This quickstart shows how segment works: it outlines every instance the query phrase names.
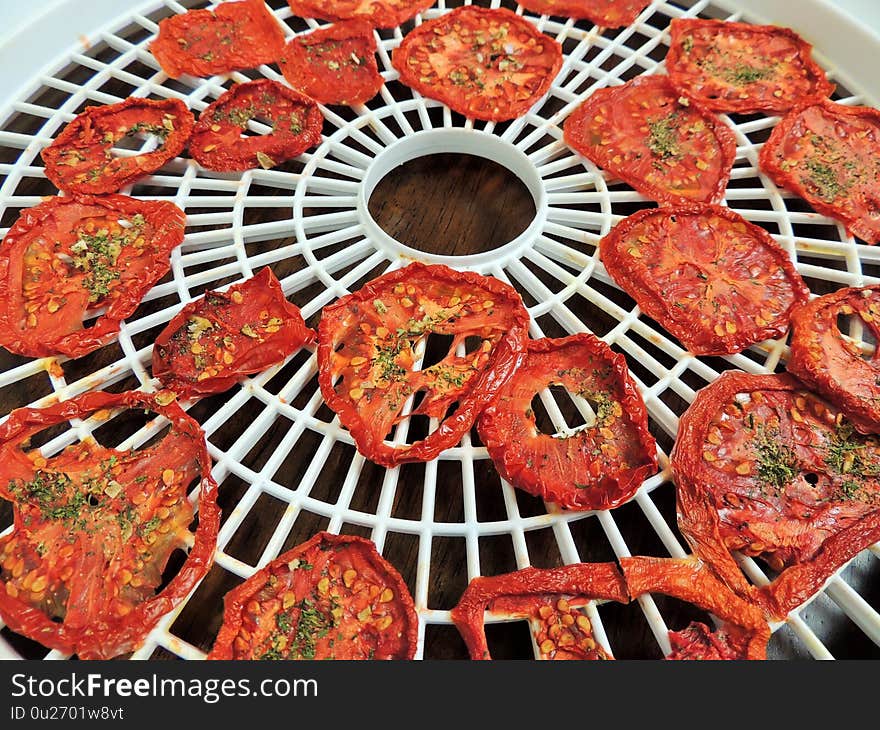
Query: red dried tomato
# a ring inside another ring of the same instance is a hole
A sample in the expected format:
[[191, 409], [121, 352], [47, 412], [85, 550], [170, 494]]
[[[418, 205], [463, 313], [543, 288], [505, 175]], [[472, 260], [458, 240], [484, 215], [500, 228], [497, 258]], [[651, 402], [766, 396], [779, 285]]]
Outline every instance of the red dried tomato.
[[[191, 155], [205, 168], [217, 171], [241, 171], [258, 167], [268, 169], [299, 155], [320, 142], [323, 117], [313, 100], [274, 81], [262, 79], [235, 85], [204, 110], [194, 128], [190, 146]], [[272, 126], [272, 132], [265, 135], [244, 136], [248, 123], [256, 118]]]
[[278, 63], [287, 81], [293, 86], [322, 104], [356, 105], [365, 103], [374, 97], [382, 87], [384, 80], [379, 73], [375, 54], [377, 47], [372, 26], [365, 20], [357, 19], [337, 23], [294, 38], [288, 43]]
[[314, 341], [315, 333], [305, 325], [299, 309], [285, 298], [279, 281], [267, 266], [259, 274], [222, 292], [209, 291], [201, 298], [186, 305], [169, 323], [157, 337], [154, 346], [153, 375], [161, 380], [166, 387], [185, 397], [222, 392], [232, 387], [241, 376], [259, 372], [282, 360], [306, 343]]
[[[625, 358], [615, 353], [602, 341], [590, 334], [578, 334], [560, 339], [543, 339], [529, 342], [526, 356], [510, 380], [500, 390], [497, 400], [484, 411], [478, 422], [479, 434], [501, 476], [519, 488], [570, 509], [610, 509], [630, 500], [647, 476], [656, 471], [656, 444], [648, 429], [648, 419], [644, 403], [629, 375]], [[531, 404], [534, 396], [549, 385], [559, 385], [589, 404], [594, 416], [593, 423], [562, 438], [538, 432]]]
[[368, 21], [374, 28], [389, 29], [397, 27], [433, 5], [435, 0], [288, 0], [288, 4], [294, 13], [302, 17], [336, 21], [352, 19], [360, 19]]
[[598, 599], [627, 603], [629, 599], [625, 583], [615, 563], [584, 563], [549, 569], [526, 568], [509, 574], [490, 577], [477, 577], [472, 580], [451, 613], [451, 617], [465, 641], [473, 660], [491, 660], [484, 627], [484, 611], [512, 618], [530, 619], [540, 659], [613, 659], [595, 640], [589, 618], [578, 609]]
[[[826, 578], [860, 551], [880, 538], [880, 442], [876, 436], [861, 436], [837, 409], [787, 374], [761, 376], [729, 371], [700, 391], [681, 421], [671, 463], [678, 487], [679, 525], [699, 556], [711, 564], [728, 585], [744, 596], [756, 596], [774, 617], [782, 617], [820, 589]], [[780, 575], [758, 593], [746, 581], [729, 551], [762, 557]]]
[[322, 532], [273, 561], [225, 596], [224, 621], [208, 659], [266, 660], [333, 659], [353, 660], [378, 659], [413, 659], [417, 645], [418, 620], [413, 601], [403, 580], [394, 567], [379, 555], [373, 542], [362, 538]]
[[406, 35], [393, 55], [392, 63], [399, 72], [401, 81], [425, 96], [442, 102], [455, 111], [468, 117], [490, 121], [503, 121], [522, 116], [546, 93], [562, 65], [562, 49], [555, 40], [537, 30], [531, 22], [504, 8], [491, 9], [464, 5], [434, 20], [425, 22]]
[[587, 19], [600, 27], [615, 28], [628, 26], [634, 23], [639, 14], [650, 4], [650, 0], [517, 0], [519, 5], [535, 13], [580, 19]]
[[787, 331], [792, 310], [809, 298], [809, 290], [794, 267], [788, 253], [778, 246], [766, 231], [725, 207], [689, 205], [640, 211], [618, 224], [600, 243], [602, 261], [611, 277], [634, 298], [644, 313], [657, 321], [683, 343], [688, 350], [697, 355], [715, 355], [736, 353], [757, 342], [781, 336]]
[[792, 311], [791, 355], [786, 368], [801, 380], [840, 408], [859, 431], [866, 433], [880, 431], [880, 366], [876, 350], [869, 360], [863, 357], [860, 347], [842, 333], [838, 324], [838, 317], [857, 315], [875, 338], [880, 340], [880, 285], [858, 289], [848, 288], [818, 298]]
[[835, 89], [811, 55], [812, 47], [791, 29], [783, 27], [700, 19], [673, 19], [670, 26], [671, 42], [666, 64], [670, 80], [677, 90], [714, 111], [748, 113], [783, 113], [800, 103], [829, 96]]
[[[206, 573], [212, 563], [219, 518], [210, 459], [199, 424], [161, 394], [92, 392], [42, 409], [23, 408], [13, 411], [0, 427], [0, 497], [13, 501], [14, 530], [0, 539], [0, 615], [10, 629], [54, 649], [86, 659], [107, 659], [137, 649], [160, 618], [180, 603]], [[37, 449], [27, 450], [28, 439], [49, 427], [103, 410], [123, 407], [150, 410], [170, 420], [171, 430], [157, 443], [140, 450], [121, 451], [102, 447], [89, 438], [68, 447], [58, 455], [44, 458]], [[197, 476], [200, 480], [198, 524], [186, 562], [166, 587], [157, 593], [168, 559], [176, 549], [185, 549], [193, 538], [188, 529], [194, 515], [186, 490]]]
[[842, 221], [850, 232], [872, 245], [880, 240], [880, 111], [866, 107], [850, 107], [823, 100], [795, 107], [774, 129], [759, 155], [760, 166], [777, 184], [790, 190], [806, 200], [819, 212]]
[[[492, 402], [517, 365], [526, 346], [528, 315], [516, 290], [501, 281], [469, 272], [457, 272], [445, 266], [414, 263], [380, 277], [324, 309], [318, 330], [319, 385], [326, 402], [350, 431], [360, 452], [378, 464], [391, 466], [410, 461], [428, 461], [455, 444], [470, 429], [479, 413]], [[422, 440], [410, 445], [390, 445], [383, 441], [393, 425], [406, 418], [401, 414], [408, 399], [419, 392], [425, 396], [412, 413], [440, 420], [438, 428]], [[447, 355], [441, 361], [422, 370], [413, 370], [418, 344], [430, 334], [450, 335], [454, 338]], [[481, 340], [475, 349], [459, 354], [469, 337]]]
[[736, 155], [736, 142], [732, 130], [696, 101], [683, 99], [664, 76], [638, 76], [624, 85], [597, 90], [569, 116], [564, 125], [564, 140], [577, 152], [648, 197], [662, 203], [718, 202], [723, 196]]
[[[170, 268], [169, 254], [184, 238], [185, 213], [170, 202], [138, 200], [121, 195], [53, 197], [22, 213], [0, 245], [0, 344], [12, 352], [33, 357], [61, 354], [76, 358], [103, 346], [119, 329], [120, 322], [135, 311], [144, 295]], [[82, 325], [87, 313], [100, 308], [105, 311], [88, 328]]]
[[214, 10], [196, 9], [159, 21], [159, 34], [150, 45], [150, 50], [165, 72], [173, 79], [186, 74], [202, 77], [255, 67], [274, 62], [284, 45], [284, 36], [281, 26], [262, 0], [244, 0], [239, 2], [225, 2], [218, 4]]
[[699, 622], [694, 622], [683, 631], [668, 633], [673, 652], [665, 658], [672, 660], [702, 659], [725, 660], [766, 660], [766, 649], [771, 632], [759, 606], [734, 595], [698, 558], [672, 559], [641, 557], [623, 557], [620, 562], [628, 590], [633, 600], [646, 593], [660, 593], [685, 601], [711, 613], [721, 621], [720, 627], [714, 630]]
[[[48, 148], [42, 149], [46, 177], [61, 190], [68, 193], [94, 194], [111, 193], [157, 170], [184, 149], [192, 131], [194, 118], [183, 102], [177, 99], [155, 100], [131, 97], [117, 104], [88, 107], [66, 126]], [[118, 140], [140, 134], [150, 135], [158, 140], [158, 146], [155, 150], [130, 156], [114, 157], [112, 149]]]

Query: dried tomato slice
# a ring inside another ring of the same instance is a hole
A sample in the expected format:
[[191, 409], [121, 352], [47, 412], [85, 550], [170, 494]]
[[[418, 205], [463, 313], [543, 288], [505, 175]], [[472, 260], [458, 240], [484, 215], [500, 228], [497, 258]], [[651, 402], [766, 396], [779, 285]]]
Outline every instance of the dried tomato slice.
[[[602, 341], [590, 334], [577, 334], [561, 339], [543, 339], [529, 342], [526, 356], [512, 377], [500, 390], [497, 400], [484, 411], [478, 422], [479, 434], [500, 474], [514, 486], [570, 509], [610, 509], [630, 500], [647, 476], [656, 471], [656, 444], [649, 432], [645, 405], [629, 375], [625, 358], [615, 353]], [[531, 405], [534, 396], [549, 385], [559, 385], [589, 403], [595, 417], [594, 422], [563, 437], [551, 436], [538, 431]]]
[[650, 4], [650, 0], [517, 0], [518, 4], [532, 12], [547, 15], [589, 20], [599, 26], [610, 28], [618, 28], [628, 26], [634, 23], [639, 14]]
[[714, 630], [699, 622], [694, 622], [682, 632], [670, 632], [669, 636], [673, 651], [666, 658], [672, 660], [702, 659], [727, 660], [766, 660], [766, 649], [771, 631], [759, 606], [735, 595], [698, 559], [691, 557], [683, 559], [671, 559], [643, 557], [622, 557], [620, 562], [628, 590], [633, 600], [646, 593], [660, 593], [685, 601], [711, 613], [721, 621], [721, 626]]
[[870, 244], [880, 243], [880, 111], [867, 107], [850, 107], [824, 100], [795, 107], [774, 129], [759, 155], [759, 165], [777, 184], [790, 190], [806, 200], [819, 212], [844, 222], [849, 232]]
[[225, 596], [224, 621], [208, 659], [265, 660], [334, 659], [347, 660], [384, 659], [412, 659], [416, 651], [418, 620], [413, 601], [403, 580], [394, 567], [379, 555], [373, 542], [360, 537], [336, 535], [322, 532], [273, 561]]
[[157, 37], [150, 45], [150, 50], [165, 72], [173, 79], [186, 74], [202, 77], [255, 67], [274, 62], [284, 45], [284, 34], [278, 22], [262, 0], [245, 0], [218, 4], [214, 10], [196, 9], [161, 20]]
[[378, 93], [385, 80], [379, 73], [375, 54], [377, 46], [372, 27], [366, 20], [357, 19], [338, 23], [293, 38], [287, 45], [278, 61], [279, 66], [287, 81], [293, 86], [322, 104], [355, 105], [366, 103]]
[[629, 599], [625, 583], [615, 563], [584, 563], [549, 569], [526, 568], [509, 574], [490, 577], [477, 577], [472, 580], [450, 615], [465, 641], [473, 660], [491, 660], [484, 625], [484, 611], [509, 617], [529, 619], [541, 659], [565, 660], [572, 659], [613, 659], [595, 640], [589, 618], [578, 609], [597, 599], [627, 603]]
[[564, 125], [564, 139], [573, 149], [648, 197], [661, 203], [718, 202], [723, 196], [736, 155], [735, 137], [730, 128], [697, 102], [683, 99], [670, 84], [668, 77], [652, 75], [638, 77], [621, 86], [598, 89], [569, 116]]
[[399, 72], [401, 81], [425, 96], [442, 102], [453, 110], [471, 118], [490, 121], [503, 121], [523, 116], [547, 91], [562, 65], [562, 49], [555, 40], [537, 30], [531, 22], [504, 8], [492, 9], [464, 5], [434, 20], [425, 22], [406, 35], [392, 56], [392, 63]]
[[[76, 358], [103, 346], [119, 329], [120, 322], [134, 312], [143, 296], [170, 268], [169, 254], [184, 238], [185, 212], [167, 201], [144, 201], [116, 194], [98, 197], [82, 196], [50, 198], [21, 214], [0, 245], [0, 344], [12, 352], [33, 357], [61, 354]], [[105, 311], [88, 328], [82, 324], [90, 311], [101, 308]]]
[[[161, 394], [92, 392], [42, 409], [23, 408], [13, 411], [0, 428], [0, 497], [13, 502], [14, 530], [0, 539], [0, 615], [9, 628], [51, 648], [87, 659], [107, 659], [137, 649], [160, 618], [180, 603], [206, 573], [213, 559], [219, 516], [210, 459], [199, 424]], [[26, 450], [30, 438], [49, 427], [109, 408], [147, 409], [169, 419], [172, 428], [159, 442], [137, 451], [122, 451], [101, 447], [90, 438], [72, 445], [57, 455], [44, 458], [38, 449]], [[189, 556], [171, 582], [157, 593], [170, 554], [190, 545]], [[200, 477], [198, 526], [193, 537], [188, 529], [194, 514], [186, 492], [195, 477]]]
[[725, 207], [688, 205], [640, 211], [618, 224], [600, 243], [602, 261], [611, 277], [634, 298], [644, 313], [657, 321], [683, 343], [690, 352], [700, 355], [732, 354], [758, 342], [783, 335], [788, 329], [790, 314], [794, 307], [808, 300], [809, 290], [794, 267], [788, 253], [778, 246], [766, 231]]
[[673, 19], [670, 26], [671, 42], [666, 65], [671, 82], [679, 92], [700, 102], [713, 111], [747, 113], [784, 113], [799, 103], [829, 96], [835, 88], [812, 58], [812, 46], [792, 30], [785, 27], [701, 19]]
[[352, 19], [367, 20], [372, 27], [383, 29], [395, 28], [433, 5], [435, 0], [288, 0], [288, 4], [294, 13], [302, 17], [336, 21]]
[[[858, 435], [849, 421], [834, 407], [787, 374], [760, 376], [728, 371], [700, 392], [682, 418], [671, 462], [678, 486], [679, 526], [699, 556], [711, 564], [728, 585], [744, 596], [757, 596], [773, 616], [780, 618], [819, 590], [837, 568], [880, 537], [880, 441], [878, 437]], [[757, 593], [746, 581], [729, 551], [762, 557], [780, 575]]]
[[[46, 176], [61, 190], [68, 193], [93, 194], [112, 193], [144, 176], [154, 172], [184, 149], [192, 131], [194, 118], [183, 102], [177, 99], [155, 100], [131, 97], [117, 104], [88, 107], [66, 126], [48, 148], [42, 150]], [[130, 156], [114, 157], [112, 149], [118, 140], [146, 133], [160, 141], [155, 150]]]
[[880, 363], [876, 350], [868, 360], [862, 354], [860, 347], [842, 333], [838, 325], [838, 317], [857, 315], [875, 338], [880, 341], [880, 286], [848, 288], [817, 298], [793, 311], [791, 321], [792, 325], [791, 354], [786, 367], [789, 371], [840, 408], [860, 432], [868, 433], [880, 430]]
[[258, 274], [240, 284], [233, 285], [225, 292], [209, 291], [201, 298], [186, 305], [169, 323], [157, 337], [154, 346], [153, 375], [161, 380], [165, 387], [185, 397], [222, 392], [232, 387], [242, 375], [257, 373], [281, 361], [304, 344], [314, 340], [315, 333], [305, 325], [299, 309], [285, 298], [279, 281], [267, 266]]
[[[194, 128], [190, 144], [191, 156], [207, 169], [218, 171], [241, 171], [258, 167], [268, 169], [299, 155], [320, 142], [323, 117], [313, 100], [275, 81], [261, 79], [235, 85], [204, 110]], [[255, 117], [272, 125], [272, 132], [264, 135], [244, 136], [243, 132]]]
[[[516, 367], [526, 346], [528, 315], [516, 290], [501, 281], [469, 272], [457, 272], [445, 266], [414, 263], [368, 282], [362, 289], [324, 308], [318, 331], [319, 384], [325, 400], [351, 432], [360, 452], [378, 464], [391, 466], [410, 461], [428, 461], [455, 444], [470, 429], [479, 413], [492, 401]], [[422, 440], [410, 445], [386, 445], [385, 434], [406, 416], [401, 415], [408, 398], [419, 392], [425, 396], [412, 413], [441, 420], [439, 427]], [[424, 370], [413, 371], [418, 343], [431, 334], [454, 336], [447, 356]], [[466, 347], [468, 338], [479, 338], [482, 344], [460, 356], [459, 349]]]

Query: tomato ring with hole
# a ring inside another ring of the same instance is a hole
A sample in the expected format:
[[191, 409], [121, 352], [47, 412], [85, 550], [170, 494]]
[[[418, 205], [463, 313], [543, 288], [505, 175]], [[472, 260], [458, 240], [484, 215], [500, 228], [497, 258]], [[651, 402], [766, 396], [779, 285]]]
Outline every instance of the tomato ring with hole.
[[529, 619], [540, 659], [566, 660], [571, 659], [614, 659], [595, 639], [591, 623], [587, 615], [580, 610], [597, 599], [627, 603], [629, 599], [624, 579], [614, 563], [583, 563], [548, 569], [526, 568], [509, 574], [472, 579], [458, 603], [451, 611], [451, 616], [466, 644], [473, 660], [491, 660], [484, 624], [486, 611], [509, 618], [524, 618]]
[[764, 660], [771, 630], [759, 606], [735, 595], [698, 558], [671, 559], [644, 557], [621, 557], [620, 562], [628, 590], [633, 600], [647, 593], [660, 593], [685, 601], [711, 613], [721, 621], [721, 626], [714, 630], [700, 622], [693, 622], [681, 632], [668, 632], [672, 651], [666, 658], [672, 660]]
[[[135, 311], [144, 295], [170, 269], [170, 252], [184, 239], [185, 213], [169, 201], [144, 201], [116, 194], [98, 197], [82, 196], [50, 198], [21, 214], [0, 245], [0, 344], [10, 351], [33, 358], [61, 354], [78, 358], [106, 344], [119, 330], [120, 322]], [[84, 320], [96, 309], [104, 309], [91, 326], [85, 327]]]
[[734, 354], [755, 343], [783, 336], [788, 330], [791, 313], [796, 306], [809, 300], [809, 290], [794, 267], [789, 254], [762, 228], [749, 222], [727, 207], [688, 205], [641, 210], [620, 223], [600, 241], [601, 258], [609, 274], [637, 302], [643, 313], [660, 323], [691, 352], [698, 355]]
[[[320, 143], [323, 117], [315, 102], [310, 98], [275, 81], [262, 79], [233, 86], [203, 111], [194, 127], [190, 147], [191, 156], [207, 169], [217, 171], [242, 171], [259, 167], [270, 169], [301, 154]], [[271, 125], [272, 131], [264, 135], [243, 136], [249, 122], [254, 119]]]
[[787, 366], [788, 371], [840, 408], [861, 433], [877, 432], [880, 428], [880, 366], [876, 350], [869, 358], [864, 357], [859, 344], [844, 335], [838, 325], [838, 317], [856, 316], [875, 338], [875, 342], [880, 339], [880, 285], [861, 288], [845, 288], [833, 293], [819, 297], [795, 309], [792, 314], [791, 354]]
[[[0, 497], [13, 502], [14, 528], [0, 539], [0, 616], [12, 630], [53, 649], [85, 659], [108, 659], [137, 649], [159, 620], [180, 603], [210, 569], [220, 519], [205, 438], [198, 424], [173, 401], [173, 394], [91, 392], [45, 408], [24, 408], [13, 411], [0, 427]], [[55, 456], [44, 457], [39, 449], [25, 450], [31, 437], [50, 427], [93, 414], [100, 420], [116, 408], [147, 409], [169, 420], [171, 429], [159, 442], [136, 451], [106, 448], [89, 439], [74, 443]], [[158, 592], [169, 558], [175, 550], [190, 548], [187, 559], [167, 585]], [[193, 535], [189, 529], [195, 513], [187, 497], [188, 485], [199, 476], [198, 525]]]
[[[182, 152], [192, 132], [194, 117], [180, 99], [153, 100], [131, 97], [117, 104], [88, 107], [66, 126], [51, 144], [41, 152], [47, 178], [61, 190], [70, 194], [98, 194], [111, 193], [155, 171]], [[160, 141], [155, 150], [128, 156], [114, 157], [112, 150], [118, 141], [144, 133]]]
[[[697, 553], [740, 595], [758, 600], [774, 618], [780, 618], [812, 596], [834, 572], [863, 549], [880, 539], [880, 440], [876, 435], [861, 436], [834, 406], [808, 390], [791, 375], [755, 375], [729, 371], [701, 391], [681, 419], [671, 462], [677, 484], [679, 527]], [[770, 584], [758, 589], [748, 583], [730, 552], [762, 557], [778, 575]]]
[[377, 46], [372, 26], [366, 20], [356, 19], [341, 22], [304, 34], [297, 35], [287, 44], [278, 62], [285, 79], [295, 88], [323, 104], [352, 106], [366, 103], [378, 93], [385, 81], [379, 72], [375, 54]]
[[[457, 272], [445, 266], [414, 263], [373, 280], [359, 290], [324, 308], [318, 331], [319, 386], [328, 406], [339, 415], [341, 423], [348, 428], [360, 452], [379, 465], [393, 466], [406, 462], [432, 460], [443, 450], [456, 445], [515, 370], [526, 347], [528, 315], [516, 290], [499, 280], [469, 272]], [[436, 430], [414, 444], [385, 444], [385, 436], [394, 425], [405, 419], [404, 408], [410, 396], [422, 392], [425, 397], [411, 413], [441, 420]], [[447, 356], [427, 369], [414, 371], [419, 343], [432, 333], [454, 337]], [[468, 338], [480, 339], [480, 345], [468, 353]]]
[[237, 2], [225, 2], [218, 4], [214, 10], [196, 9], [160, 20], [158, 36], [150, 43], [150, 50], [167, 75], [174, 79], [186, 74], [198, 77], [206, 77], [238, 70], [252, 68], [275, 61], [284, 45], [284, 36], [281, 26], [262, 0], [244, 0]]
[[532, 12], [544, 15], [588, 20], [598, 26], [609, 28], [620, 28], [632, 25], [643, 10], [650, 4], [650, 0], [523, 0], [517, 3]]
[[184, 306], [155, 339], [152, 374], [168, 389], [183, 397], [202, 396], [225, 391], [234, 386], [242, 376], [260, 372], [281, 361], [305, 344], [315, 341], [315, 333], [305, 325], [299, 309], [285, 298], [280, 283], [268, 266], [258, 274], [224, 292], [209, 291], [202, 297]]
[[463, 6], [419, 26], [407, 34], [393, 54], [392, 64], [400, 72], [400, 81], [426, 97], [440, 101], [456, 112], [471, 118], [489, 121], [504, 121], [522, 116], [546, 93], [562, 65], [562, 47], [552, 38], [538, 31], [531, 22], [505, 8], [490, 9], [473, 6]]
[[352, 19], [364, 20], [374, 28], [383, 29], [391, 29], [401, 25], [432, 6], [435, 0], [288, 0], [289, 6], [295, 14], [305, 18], [314, 18], [331, 21], [342, 21]]
[[273, 561], [225, 596], [223, 624], [208, 659], [265, 660], [331, 659], [350, 660], [396, 660], [412, 659], [417, 648], [418, 620], [413, 601], [401, 576], [393, 566], [379, 555], [373, 542], [360, 537], [336, 535], [322, 532]]
[[834, 90], [834, 86], [812, 57], [812, 46], [787, 27], [677, 17], [670, 23], [671, 43], [666, 59], [666, 67], [671, 83], [679, 92], [717, 112], [781, 114], [806, 101], [828, 97]]
[[[656, 444], [648, 429], [648, 419], [645, 405], [629, 374], [625, 358], [593, 335], [582, 333], [559, 339], [542, 339], [529, 342], [526, 356], [512, 377], [500, 390], [497, 400], [482, 413], [478, 422], [478, 432], [501, 476], [516, 487], [568, 509], [587, 510], [611, 509], [629, 500], [648, 476], [656, 471]], [[531, 406], [532, 398], [549, 385], [559, 385], [589, 403], [594, 422], [560, 438], [539, 432]]]
[[736, 155], [736, 141], [732, 130], [698, 102], [681, 97], [665, 76], [652, 75], [638, 77], [622, 85], [597, 90], [566, 119], [563, 132], [566, 143], [580, 154], [647, 197], [661, 203], [680, 204], [692, 202], [715, 203], [723, 197]]
[[817, 211], [844, 223], [849, 233], [872, 245], [880, 241], [880, 111], [867, 107], [851, 107], [823, 100], [797, 106], [776, 126], [759, 153], [759, 166], [776, 184], [793, 192], [804, 199]]

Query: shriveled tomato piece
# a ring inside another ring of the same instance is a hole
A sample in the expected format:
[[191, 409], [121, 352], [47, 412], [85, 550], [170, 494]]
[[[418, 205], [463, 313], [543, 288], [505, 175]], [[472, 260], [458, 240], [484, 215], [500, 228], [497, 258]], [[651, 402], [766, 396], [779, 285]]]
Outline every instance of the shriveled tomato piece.
[[[94, 194], [111, 193], [157, 170], [184, 149], [192, 131], [194, 118], [183, 102], [177, 99], [155, 100], [131, 97], [117, 104], [88, 107], [66, 126], [51, 144], [41, 152], [47, 178], [60, 189], [68, 193]], [[152, 151], [129, 156], [114, 156], [112, 149], [119, 140], [141, 134], [149, 135], [158, 140], [158, 146]]]
[[[561, 339], [543, 339], [529, 342], [527, 355], [510, 380], [501, 389], [497, 400], [484, 411], [478, 422], [479, 434], [500, 474], [514, 486], [570, 509], [611, 509], [630, 499], [648, 476], [656, 470], [656, 444], [649, 432], [645, 405], [629, 375], [625, 358], [615, 353], [602, 341], [590, 334], [577, 334]], [[563, 386], [569, 393], [589, 404], [594, 416], [593, 422], [584, 427], [560, 436], [539, 433], [531, 403], [537, 393], [551, 385]]]
[[339, 659], [344, 660], [397, 660], [413, 658], [417, 644], [418, 620], [413, 601], [402, 578], [395, 568], [378, 554], [374, 543], [363, 538], [321, 532], [275, 560], [225, 596], [224, 621], [208, 659], [265, 660]]
[[642, 11], [650, 4], [650, 0], [517, 0], [518, 4], [533, 12], [547, 15], [589, 20], [599, 26], [610, 28], [617, 28], [631, 25]]
[[829, 96], [835, 88], [812, 58], [812, 46], [792, 30], [785, 27], [689, 18], [672, 20], [670, 27], [671, 42], [665, 63], [671, 82], [679, 92], [699, 101], [713, 111], [747, 113], [784, 113], [797, 104]]
[[526, 618], [530, 622], [540, 659], [564, 660], [579, 659], [613, 659], [595, 640], [590, 620], [580, 609], [596, 600], [611, 600], [626, 604], [629, 600], [627, 590], [620, 572], [614, 563], [584, 563], [549, 569], [526, 568], [506, 575], [473, 578], [450, 615], [465, 641], [473, 660], [491, 660], [484, 627], [484, 611], [511, 618]]
[[796, 107], [777, 125], [759, 155], [760, 166], [777, 184], [790, 190], [806, 200], [819, 212], [842, 221], [850, 233], [873, 245], [880, 242], [880, 127], [880, 111], [867, 107], [850, 107], [825, 100]]
[[537, 30], [531, 22], [504, 8], [492, 9], [464, 5], [434, 20], [427, 21], [408, 33], [393, 54], [392, 63], [400, 73], [400, 80], [426, 97], [438, 100], [467, 117], [490, 121], [503, 121], [523, 116], [547, 91], [562, 65], [562, 49], [555, 40]]
[[389, 29], [402, 24], [433, 5], [435, 0], [288, 0], [288, 4], [295, 14], [304, 17], [335, 21], [354, 19], [366, 20], [374, 28]]
[[372, 27], [366, 20], [357, 19], [338, 23], [304, 34], [298, 35], [289, 42], [278, 62], [279, 66], [287, 81], [295, 88], [324, 104], [356, 105], [366, 103], [378, 93], [384, 81], [378, 70], [375, 54], [377, 47]]
[[[0, 497], [13, 502], [14, 525], [12, 532], [0, 538], [0, 616], [10, 628], [48, 647], [86, 659], [107, 659], [137, 649], [158, 620], [182, 601], [206, 573], [212, 563], [219, 518], [210, 458], [198, 423], [184, 413], [169, 394], [92, 392], [43, 409], [24, 408], [12, 412], [0, 428]], [[51, 426], [119, 407], [150, 410], [170, 420], [171, 430], [158, 442], [142, 449], [121, 451], [100, 446], [91, 438], [74, 444], [55, 456], [45, 457], [36, 449], [27, 449], [30, 438]], [[167, 586], [157, 592], [170, 555], [192, 544], [186, 561]], [[186, 495], [191, 482], [200, 477], [198, 525], [194, 537], [188, 529], [195, 513]]]
[[244, 0], [237, 2], [221, 2], [214, 10], [196, 9], [161, 20], [158, 35], [150, 45], [150, 50], [165, 72], [173, 79], [188, 74], [198, 77], [205, 77], [274, 62], [283, 47], [284, 37], [281, 27], [263, 0]]
[[648, 593], [658, 593], [682, 600], [714, 615], [721, 623], [717, 629], [712, 629], [700, 622], [694, 622], [683, 631], [668, 633], [673, 652], [665, 657], [670, 660], [710, 659], [715, 660], [766, 660], [766, 649], [771, 632], [759, 606], [735, 595], [698, 558], [671, 559], [644, 557], [622, 557], [620, 561], [628, 591], [633, 599]]
[[842, 332], [838, 324], [838, 317], [858, 316], [877, 342], [880, 338], [880, 286], [859, 288], [845, 288], [834, 293], [819, 297], [795, 309], [792, 313], [791, 355], [786, 368], [801, 380], [840, 408], [860, 432], [867, 433], [880, 431], [880, 356], [876, 351], [868, 358], [863, 357], [860, 347]]
[[[880, 441], [877, 436], [860, 436], [841, 412], [787, 374], [761, 376], [729, 371], [700, 392], [681, 420], [672, 460], [678, 490], [679, 526], [699, 556], [708, 561], [730, 586], [743, 596], [757, 596], [773, 616], [781, 617], [815, 593], [836, 569], [880, 537]], [[780, 575], [758, 593], [748, 584], [729, 552], [733, 551], [763, 558]]]
[[[470, 429], [479, 413], [493, 401], [516, 367], [526, 346], [528, 315], [516, 290], [501, 281], [469, 272], [457, 272], [445, 266], [414, 263], [380, 277], [324, 309], [318, 330], [319, 385], [326, 402], [350, 431], [360, 452], [375, 462], [389, 467], [409, 461], [428, 461], [455, 444]], [[383, 441], [393, 425], [404, 419], [403, 410], [409, 397], [421, 392], [424, 397], [412, 413], [438, 419], [441, 425], [424, 439], [410, 445], [390, 445]], [[440, 361], [422, 370], [413, 370], [419, 343], [432, 334], [453, 336], [448, 354]], [[468, 338], [478, 338], [480, 344], [468, 352]]]
[[634, 298], [644, 313], [657, 321], [683, 343], [690, 352], [700, 355], [715, 355], [736, 353], [755, 343], [785, 335], [792, 309], [808, 300], [809, 290], [794, 267], [790, 257], [764, 229], [747, 221], [726, 207], [689, 205], [643, 210], [622, 221], [600, 243], [602, 261], [611, 277]]
[[154, 346], [153, 375], [161, 380], [166, 387], [185, 397], [222, 392], [232, 387], [242, 375], [257, 373], [282, 360], [306, 343], [314, 341], [315, 333], [305, 325], [299, 309], [285, 298], [279, 282], [270, 268], [266, 267], [257, 275], [231, 287], [225, 292], [209, 291], [203, 297], [188, 304], [175, 316], [157, 337]]
[[[314, 100], [275, 81], [262, 79], [235, 85], [204, 110], [194, 128], [190, 146], [191, 155], [205, 168], [217, 171], [240, 171], [260, 167], [268, 169], [299, 155], [320, 142], [323, 117]], [[247, 136], [243, 134], [249, 122], [255, 118], [272, 125], [272, 132], [268, 134]]]
[[736, 155], [736, 144], [733, 131], [698, 102], [683, 99], [665, 76], [638, 76], [621, 86], [598, 89], [569, 116], [564, 125], [564, 140], [577, 152], [648, 197], [661, 203], [716, 202], [723, 197]]
[[[22, 213], [0, 245], [0, 344], [12, 352], [33, 357], [61, 354], [77, 358], [102, 346], [119, 330], [120, 322], [135, 311], [145, 293], [170, 269], [169, 252], [184, 239], [185, 213], [170, 202], [137, 200], [123, 195], [53, 197]], [[83, 327], [88, 312], [101, 308], [105, 311], [89, 326]]]

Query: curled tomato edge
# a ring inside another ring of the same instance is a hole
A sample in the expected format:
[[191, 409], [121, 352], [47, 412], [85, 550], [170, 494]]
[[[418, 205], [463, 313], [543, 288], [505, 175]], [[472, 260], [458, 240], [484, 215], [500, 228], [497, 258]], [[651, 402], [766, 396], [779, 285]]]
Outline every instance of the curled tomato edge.
[[379, 18], [380, 13], [367, 14], [343, 15], [333, 12], [326, 7], [332, 3], [312, 2], [308, 0], [288, 0], [288, 5], [295, 14], [304, 17], [309, 17], [334, 22], [340, 22], [360, 18], [368, 22], [373, 29], [380, 30], [388, 30], [403, 24], [433, 6], [435, 0], [411, 0], [411, 9], [401, 10], [396, 13], [383, 12]]

